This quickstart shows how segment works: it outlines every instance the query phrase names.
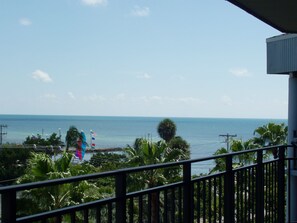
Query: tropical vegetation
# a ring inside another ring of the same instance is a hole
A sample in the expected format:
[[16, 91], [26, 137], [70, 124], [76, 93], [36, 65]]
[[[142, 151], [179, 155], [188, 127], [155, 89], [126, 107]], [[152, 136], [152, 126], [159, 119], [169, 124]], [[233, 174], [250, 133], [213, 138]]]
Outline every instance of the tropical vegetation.
[[[74, 205], [102, 198], [102, 190], [103, 190], [97, 182], [80, 181], [79, 183], [73, 184], [65, 184], [58, 186], [52, 186], [25, 191], [20, 194], [18, 201], [19, 207], [17, 208], [19, 216], [38, 213], [44, 211], [48, 211], [67, 206]], [[48, 180], [63, 178], [80, 175], [88, 174], [96, 172], [96, 168], [88, 163], [83, 163], [79, 165], [75, 165], [72, 163], [73, 155], [70, 153], [64, 152], [59, 159], [53, 160], [51, 157], [44, 153], [32, 153], [32, 156], [29, 160], [28, 167], [25, 174], [19, 178], [17, 183], [21, 184], [24, 183]]]
[[0, 150], [0, 185], [7, 185], [13, 183], [17, 178], [22, 176], [25, 172], [25, 170], [27, 166], [27, 161], [31, 156], [32, 149], [28, 148], [23, 148], [23, 146], [15, 145], [9, 145], [7, 148], [4, 144]]
[[45, 138], [43, 137], [39, 134], [36, 135], [38, 136], [31, 135], [33, 136], [28, 136], [24, 142], [23, 143], [24, 145], [47, 146], [58, 146], [62, 145], [61, 136], [58, 136], [57, 133], [52, 133], [49, 137]]
[[[288, 127], [283, 123], [278, 124], [276, 123], [269, 123], [259, 127], [255, 129], [254, 133], [254, 137], [246, 141], [239, 139], [232, 139], [230, 147], [230, 152], [236, 152], [253, 149], [260, 148], [268, 146], [282, 145], [287, 143], [287, 135]], [[248, 153], [249, 154], [244, 154], [237, 157], [237, 162], [234, 163], [234, 167], [238, 167], [255, 162], [254, 154]], [[221, 158], [217, 158], [215, 162], [216, 164], [214, 168], [210, 172], [212, 173], [220, 171], [225, 169], [225, 160]], [[228, 153], [228, 151], [226, 148], [222, 147], [215, 152], [214, 155], [218, 155]], [[278, 154], [277, 148], [272, 151], [273, 158], [277, 158]], [[270, 157], [271, 153], [266, 153], [266, 158]]]
[[[79, 165], [73, 163], [73, 154], [66, 151], [56, 159], [44, 153], [34, 153], [27, 150], [22, 160], [17, 157], [22, 152], [1, 149], [0, 151], [0, 173], [5, 175], [5, 169], [8, 164], [1, 161], [6, 159], [1, 156], [12, 157], [19, 161], [12, 162], [16, 172], [16, 177], [19, 177], [17, 183], [23, 183], [48, 180], [62, 178], [98, 172], [103, 172], [122, 168], [165, 163], [168, 162], [176, 162], [190, 158], [189, 144], [181, 137], [176, 135], [176, 125], [171, 119], [164, 119], [157, 127], [161, 140], [156, 142], [143, 138], [136, 138], [134, 145], [129, 145], [120, 153], [97, 153], [87, 162], [80, 163]], [[18, 205], [18, 216], [36, 213], [82, 203], [111, 196], [115, 193], [114, 188], [115, 184], [114, 180], [108, 178], [104, 180], [82, 181], [78, 183], [34, 189], [22, 192], [19, 196]], [[223, 147], [217, 150], [215, 155], [224, 154], [230, 152], [236, 152], [258, 148], [264, 146], [268, 146], [286, 143], [287, 127], [283, 124], [267, 123], [269, 124], [257, 128], [254, 133], [254, 138], [244, 141], [240, 139], [232, 139], [230, 146], [230, 151]], [[139, 173], [135, 172], [127, 177], [127, 191], [131, 192], [155, 187], [180, 181], [182, 176], [182, 169], [179, 167], [149, 170]], [[234, 168], [240, 167], [255, 162], [255, 154], [251, 153], [239, 155], [233, 161]], [[76, 127], [71, 126], [68, 131], [66, 137], [66, 147], [76, 146], [79, 133]], [[151, 206], [152, 222], [157, 222], [157, 208], [159, 200], [158, 194], [152, 193], [151, 198]], [[215, 162], [215, 166], [209, 173], [215, 173], [225, 170], [225, 164], [226, 162], [224, 158], [217, 158]], [[18, 172], [18, 167], [21, 167], [23, 172]], [[272, 154], [266, 154], [268, 159]], [[25, 140], [29, 142], [31, 138]], [[63, 219], [66, 223], [68, 219]], [[20, 205], [26, 203], [26, 205]]]
[[171, 119], [167, 118], [163, 120], [159, 123], [157, 129], [159, 136], [167, 142], [169, 142], [176, 134], [176, 126], [174, 122]]
[[78, 129], [74, 126], [70, 126], [66, 134], [65, 140], [66, 142], [66, 151], [68, 151], [70, 147], [76, 147], [78, 138], [80, 137], [80, 133]]

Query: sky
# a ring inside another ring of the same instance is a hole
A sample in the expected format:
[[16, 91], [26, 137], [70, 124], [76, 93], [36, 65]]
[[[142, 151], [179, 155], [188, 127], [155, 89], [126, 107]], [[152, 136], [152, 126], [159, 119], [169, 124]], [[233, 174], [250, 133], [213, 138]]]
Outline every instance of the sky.
[[207, 117], [230, 118], [275, 118], [286, 119], [288, 111], [288, 75], [268, 75], [266, 71], [266, 39], [281, 34], [280, 32], [224, 0], [205, 1], [199, 0], [42, 0], [0, 0], [0, 77], [1, 82], [0, 93], [0, 114], [67, 115], [122, 116], [167, 117]]

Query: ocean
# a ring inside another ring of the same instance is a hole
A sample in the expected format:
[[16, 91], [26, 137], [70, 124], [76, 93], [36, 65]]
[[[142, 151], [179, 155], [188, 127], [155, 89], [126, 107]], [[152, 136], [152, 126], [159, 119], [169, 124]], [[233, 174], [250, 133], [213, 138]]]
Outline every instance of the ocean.
[[[8, 125], [2, 131], [6, 133], [2, 138], [3, 143], [21, 143], [27, 138], [25, 137], [39, 134], [46, 137], [54, 133], [60, 134], [63, 141], [65, 140], [66, 133], [69, 127], [73, 125], [79, 129], [84, 131], [88, 139], [91, 143], [91, 131], [96, 133], [94, 142], [97, 148], [107, 148], [124, 147], [128, 145], [133, 145], [136, 138], [143, 137], [156, 141], [160, 140], [157, 131], [157, 125], [165, 118], [159, 117], [119, 117], [97, 116], [67, 116], [33, 115], [0, 115], [0, 125]], [[216, 150], [222, 147], [226, 147], [225, 138], [219, 135], [236, 135], [236, 139], [248, 140], [254, 136], [253, 133], [256, 128], [271, 122], [287, 124], [287, 120], [275, 119], [259, 119], [215, 118], [169, 118], [175, 122], [177, 129], [176, 135], [180, 136], [190, 144], [191, 158], [199, 158], [213, 155]], [[207, 162], [194, 167], [202, 172], [206, 172], [211, 168], [212, 164]], [[84, 158], [89, 159], [91, 155], [89, 154]]]

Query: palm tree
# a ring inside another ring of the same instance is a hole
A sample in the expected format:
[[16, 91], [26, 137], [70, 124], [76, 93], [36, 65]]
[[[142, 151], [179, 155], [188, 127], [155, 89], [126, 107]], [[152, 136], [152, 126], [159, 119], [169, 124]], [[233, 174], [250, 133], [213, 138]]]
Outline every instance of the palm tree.
[[183, 155], [182, 159], [190, 159], [190, 146], [186, 140], [185, 140], [180, 136], [176, 136], [172, 138], [169, 142], [169, 144], [168, 142], [170, 148], [172, 148], [179, 149]]
[[167, 119], [162, 120], [159, 124], [157, 128], [157, 129], [159, 136], [167, 142], [169, 142], [174, 136], [175, 138], [176, 130], [176, 126], [174, 122], [170, 119], [166, 118]]
[[[272, 146], [277, 145], [286, 144], [287, 140], [287, 136], [288, 128], [284, 123], [279, 124], [273, 123], [269, 123], [258, 128], [254, 131], [254, 135], [256, 135], [256, 137], [254, 137], [254, 142], [260, 146], [262, 147], [267, 146]], [[272, 150], [274, 158], [277, 158], [277, 149]]]
[[[238, 152], [246, 150], [254, 149], [258, 147], [258, 145], [254, 143], [254, 141], [255, 140], [251, 139], [246, 141], [238, 140], [232, 140], [231, 143], [230, 150], [233, 152]], [[249, 164], [254, 162], [255, 160], [255, 154], [253, 153], [246, 153], [241, 155], [240, 154], [237, 158], [237, 162], [238, 161], [237, 165], [242, 166], [245, 164]]]
[[[210, 170], [210, 174], [217, 172], [224, 171], [226, 168], [226, 163], [225, 158], [219, 158], [215, 159], [215, 167]], [[212, 155], [220, 155], [228, 153], [228, 150], [225, 148], [223, 147], [219, 149]]]
[[[81, 203], [87, 200], [94, 200], [100, 198], [99, 186], [98, 188], [95, 183], [87, 183], [83, 181], [76, 184], [65, 184], [57, 186], [52, 186], [24, 191], [20, 194], [19, 199], [18, 215], [22, 216], [23, 215], [34, 214], [39, 212], [51, 210], [75, 204]], [[70, 153], [64, 152], [60, 158], [54, 161], [51, 157], [44, 153], [32, 153], [32, 158], [29, 160], [26, 174], [19, 178], [17, 183], [21, 184], [26, 183], [54, 179], [63, 178], [97, 172], [95, 168], [88, 164], [77, 165], [73, 165], [71, 161], [74, 156]], [[20, 205], [25, 204], [27, 205]]]
[[264, 126], [259, 127], [254, 131], [254, 135], [256, 135], [258, 136], [254, 138], [255, 142], [256, 143], [262, 146], [268, 146], [284, 144], [286, 143], [287, 134], [288, 130], [287, 125], [286, 127], [284, 123], [279, 124], [273, 123], [269, 123], [266, 125], [262, 125]]
[[[169, 148], [165, 141], [160, 141], [155, 143], [144, 139], [136, 139], [134, 147], [129, 146], [123, 150], [127, 153], [128, 163], [132, 166], [138, 166], [154, 164], [169, 162], [177, 161], [183, 159], [183, 154], [180, 149], [174, 148]], [[142, 189], [155, 187], [176, 179], [180, 174], [181, 169], [173, 168], [165, 169], [156, 169], [143, 172], [140, 174], [135, 174], [134, 176], [128, 184], [130, 186], [129, 190], [133, 191]], [[157, 215], [158, 202], [159, 202], [157, 193], [151, 193], [151, 210], [152, 222], [158, 222]]]
[[80, 137], [80, 133], [76, 127], [74, 126], [70, 126], [68, 132], [67, 130], [65, 141], [66, 139], [66, 151], [70, 150], [69, 149], [69, 147], [76, 147], [78, 138]]
[[[254, 143], [253, 139], [251, 139], [247, 141], [237, 140], [232, 140], [231, 142], [230, 151], [232, 152], [236, 152], [253, 149], [257, 148], [258, 145]], [[246, 154], [239, 155], [235, 161], [238, 161], [233, 163], [233, 167], [235, 168], [247, 164], [253, 163], [255, 160], [254, 153], [244, 153]], [[212, 173], [218, 172], [222, 171], [225, 171], [226, 165], [226, 163], [225, 158], [217, 158], [215, 161], [215, 167], [209, 172]], [[220, 155], [228, 153], [228, 151], [226, 148], [222, 147], [215, 152], [214, 155]]]

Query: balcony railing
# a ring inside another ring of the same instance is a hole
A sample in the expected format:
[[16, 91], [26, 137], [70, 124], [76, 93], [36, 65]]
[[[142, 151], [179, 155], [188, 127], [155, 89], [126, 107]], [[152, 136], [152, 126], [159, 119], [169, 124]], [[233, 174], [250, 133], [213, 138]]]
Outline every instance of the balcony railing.
[[[10, 186], [0, 188], [2, 213], [1, 222], [9, 223], [18, 222], [113, 222], [118, 223], [133, 222], [168, 222], [172, 223], [179, 222], [189, 223], [194, 222], [223, 222], [227, 223], [240, 222], [291, 222], [286, 217], [287, 206], [290, 202], [286, 200], [287, 193], [286, 189], [289, 175], [287, 174], [291, 161], [287, 157], [287, 150], [294, 148], [287, 146], [272, 147], [252, 150], [178, 162], [138, 167], [61, 179]], [[19, 215], [18, 207], [26, 204], [19, 204], [19, 197], [25, 191], [31, 191], [43, 188], [58, 188], [64, 185], [87, 181], [96, 182], [107, 178], [113, 183], [112, 193], [104, 198], [76, 205], [59, 208], [25, 216]], [[161, 169], [173, 169], [182, 168], [182, 176], [179, 181], [150, 188], [145, 188], [135, 191], [129, 191], [128, 188], [131, 176], [139, 174], [148, 174]], [[223, 170], [213, 174], [193, 175], [191, 171], [194, 164], [206, 161], [214, 161], [219, 159], [223, 161]], [[238, 165], [240, 158], [247, 155], [254, 158], [250, 163]], [[266, 155], [273, 150], [278, 150], [277, 159]]]

